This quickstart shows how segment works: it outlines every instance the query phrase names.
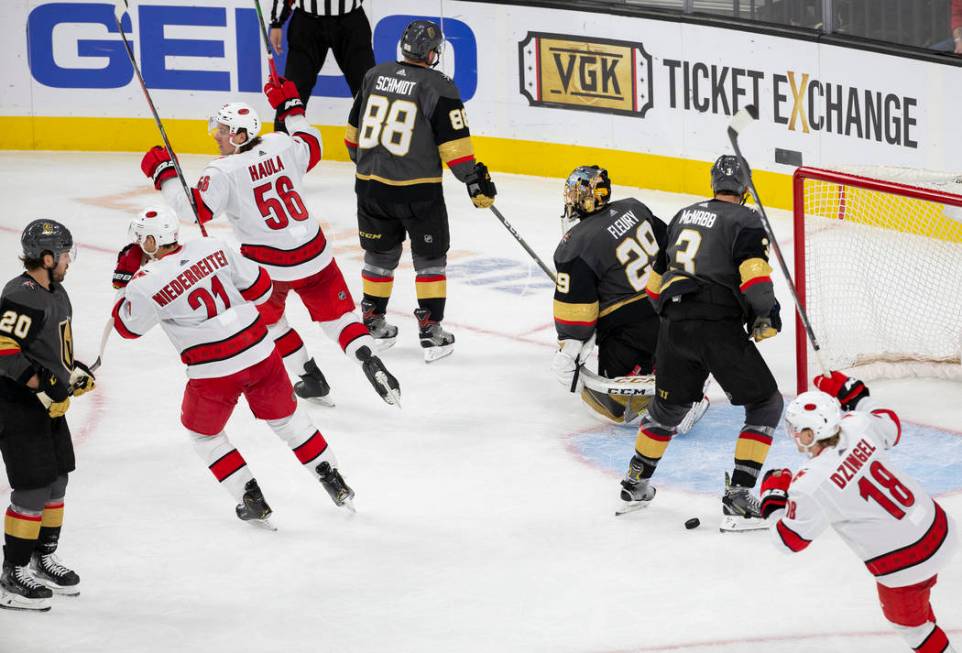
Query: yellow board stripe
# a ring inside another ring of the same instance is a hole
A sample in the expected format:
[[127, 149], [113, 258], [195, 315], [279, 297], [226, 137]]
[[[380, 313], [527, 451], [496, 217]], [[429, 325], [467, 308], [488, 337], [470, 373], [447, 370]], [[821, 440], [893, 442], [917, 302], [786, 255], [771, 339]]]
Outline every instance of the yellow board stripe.
[[41, 521], [39, 518], [35, 519], [25, 519], [15, 516], [8, 510], [5, 516], [5, 534], [16, 538], [28, 540], [34, 540], [38, 539], [41, 526]]
[[359, 131], [354, 126], [348, 125], [345, 131], [345, 140], [350, 142], [357, 145], [358, 139], [357, 135]]
[[356, 173], [356, 178], [363, 181], [376, 181], [387, 185], [396, 186], [407, 186], [428, 183], [442, 183], [442, 177], [422, 178], [418, 178], [407, 180], [395, 180], [389, 179], [373, 174], [365, 175], [360, 173]]
[[739, 438], [736, 445], [735, 455], [735, 459], [741, 461], [749, 461], [762, 464], [766, 461], [770, 445], [755, 440], [743, 438]]
[[647, 295], [641, 294], [620, 301], [613, 304], [600, 311], [599, 317], [605, 317], [610, 314], [626, 305], [642, 300], [647, 300]]
[[758, 258], [751, 258], [742, 262], [739, 266], [739, 270], [742, 284], [756, 278], [770, 276], [772, 272], [772, 267], [764, 259]]
[[474, 155], [474, 149], [470, 136], [446, 142], [438, 146], [439, 155], [443, 161], [448, 162], [457, 159], [459, 159]]
[[381, 298], [388, 298], [391, 296], [393, 288], [393, 280], [386, 282], [374, 281], [364, 278], [363, 281], [363, 292], [368, 295]]
[[597, 301], [592, 303], [570, 303], [554, 300], [553, 303], [553, 312], [555, 319], [567, 322], [593, 322], [597, 320], [599, 312], [599, 305]]
[[418, 299], [435, 299], [446, 298], [446, 280], [427, 282], [416, 281], [416, 295]]
[[41, 523], [43, 527], [48, 527], [52, 528], [61, 527], [63, 523], [64, 510], [63, 506], [56, 508], [44, 508], [42, 515], [42, 519]]
[[[708, 197], [711, 193], [710, 182], [711, 162], [637, 152], [487, 136], [472, 136], [476, 157], [485, 162], [491, 170], [565, 179], [571, 170], [587, 161], [600, 161], [619, 184]], [[151, 118], [90, 118], [43, 116], [0, 116], [0, 149], [33, 150], [125, 151], [142, 152], [161, 141]], [[164, 124], [174, 148], [180, 153], [202, 153], [217, 156], [214, 142], [208, 134], [206, 120], [165, 119]], [[754, 170], [752, 179], [769, 207], [788, 209], [793, 205], [791, 175]], [[347, 148], [343, 147], [345, 125], [319, 125], [325, 144], [325, 160], [349, 161]], [[271, 131], [272, 126], [267, 124], [264, 131]]]

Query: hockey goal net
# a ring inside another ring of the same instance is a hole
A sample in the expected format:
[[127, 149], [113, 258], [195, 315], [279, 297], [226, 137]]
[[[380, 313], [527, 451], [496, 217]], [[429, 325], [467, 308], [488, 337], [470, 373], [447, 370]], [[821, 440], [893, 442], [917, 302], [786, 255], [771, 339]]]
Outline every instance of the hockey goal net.
[[[828, 368], [850, 371], [864, 379], [935, 376], [962, 379], [962, 181], [959, 175], [893, 168], [858, 168], [830, 170], [801, 167], [794, 174], [795, 277], [801, 304], [805, 307]], [[797, 391], [807, 390], [811, 377], [817, 373], [800, 319], [796, 316]]]

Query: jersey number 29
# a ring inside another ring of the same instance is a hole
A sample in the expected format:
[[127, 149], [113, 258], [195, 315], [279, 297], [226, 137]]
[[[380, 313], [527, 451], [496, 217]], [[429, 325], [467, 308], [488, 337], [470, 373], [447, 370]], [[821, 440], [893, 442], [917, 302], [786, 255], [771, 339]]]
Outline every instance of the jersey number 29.
[[640, 292], [644, 291], [651, 271], [651, 266], [659, 251], [659, 246], [649, 221], [644, 221], [639, 224], [634, 237], [628, 236], [618, 245], [615, 251], [616, 257], [623, 266], [628, 282], [635, 291]]

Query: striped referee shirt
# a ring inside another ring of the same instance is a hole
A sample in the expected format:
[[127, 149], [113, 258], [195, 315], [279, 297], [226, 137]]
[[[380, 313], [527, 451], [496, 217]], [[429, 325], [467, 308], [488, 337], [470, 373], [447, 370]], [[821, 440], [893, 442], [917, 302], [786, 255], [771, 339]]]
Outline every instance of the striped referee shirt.
[[273, 0], [273, 5], [271, 13], [271, 28], [280, 28], [292, 12], [292, 8], [296, 8], [316, 16], [338, 16], [349, 13], [362, 7], [363, 0]]

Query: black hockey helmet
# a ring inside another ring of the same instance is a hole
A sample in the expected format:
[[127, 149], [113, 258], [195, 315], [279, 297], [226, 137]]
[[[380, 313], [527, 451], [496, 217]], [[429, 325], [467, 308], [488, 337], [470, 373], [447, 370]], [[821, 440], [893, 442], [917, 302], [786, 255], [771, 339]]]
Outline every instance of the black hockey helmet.
[[403, 55], [409, 59], [426, 63], [429, 59], [429, 54], [433, 49], [438, 55], [433, 65], [437, 65], [444, 40], [444, 36], [440, 28], [433, 22], [424, 19], [411, 22], [405, 29], [400, 38], [400, 45]]
[[711, 169], [711, 184], [714, 194], [725, 193], [744, 197], [747, 188], [747, 180], [750, 172], [737, 156], [731, 155], [722, 155], [715, 162]]
[[62, 224], [56, 221], [48, 219], [38, 219], [29, 223], [24, 230], [21, 237], [21, 243], [24, 257], [28, 259], [41, 259], [46, 252], [51, 253], [56, 261], [62, 253], [69, 252], [72, 260], [76, 258], [76, 250], [71, 232]]

